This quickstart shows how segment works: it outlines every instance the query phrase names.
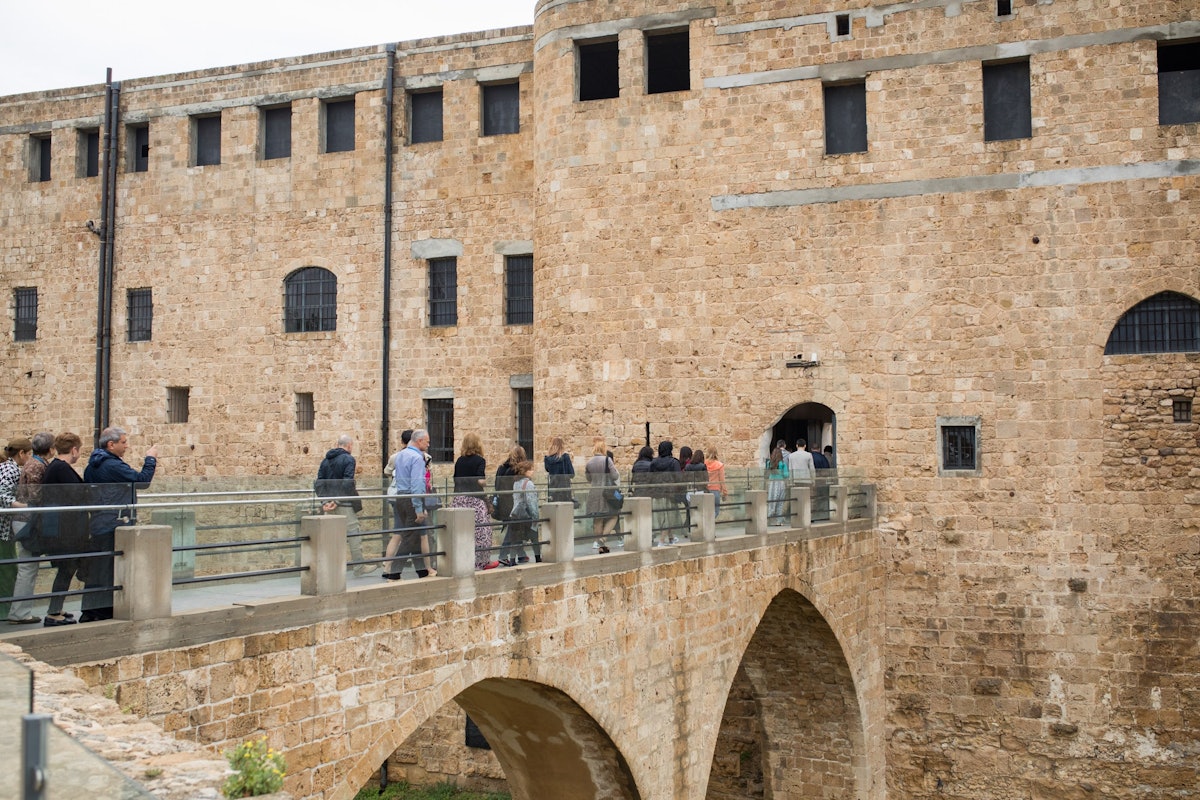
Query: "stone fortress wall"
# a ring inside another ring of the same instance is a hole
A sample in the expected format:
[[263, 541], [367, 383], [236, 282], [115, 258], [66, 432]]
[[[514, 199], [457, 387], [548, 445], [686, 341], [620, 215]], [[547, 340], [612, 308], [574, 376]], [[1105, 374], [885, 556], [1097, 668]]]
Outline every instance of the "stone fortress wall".
[[[1200, 38], [1194, 4], [1180, 1], [1015, 0], [1006, 16], [989, 0], [896, 3], [620, 2], [539, 2], [532, 27], [398, 45], [400, 85], [445, 91], [445, 142], [407, 145], [403, 91], [397, 95], [392, 431], [421, 420], [423, 398], [453, 396], [458, 434], [478, 430], [493, 463], [515, 435], [512, 388], [532, 376], [536, 443], [560, 433], [578, 455], [599, 432], [626, 466], [645, 438], [720, 444], [727, 464], [753, 465], [773, 425], [796, 404], [818, 402], [835, 412], [838, 461], [860, 468], [878, 488], [887, 581], [887, 781], [894, 796], [1055, 797], [1098, 789], [1117, 797], [1195, 793], [1200, 692], [1197, 670], [1197, 423], [1172, 421], [1170, 400], [1195, 398], [1197, 354], [1104, 356], [1107, 335], [1128, 308], [1164, 290], [1197, 296], [1198, 124], [1159, 125], [1158, 42]], [[126, 120], [150, 120], [151, 171], [120, 178], [117, 288], [155, 287], [155, 340], [123, 343], [118, 303], [112, 412], [146, 445], [156, 440], [171, 472], [307, 474], [337, 432], [350, 428], [362, 436], [361, 463], [375, 465], [389, 445], [379, 441], [382, 264], [382, 47], [123, 83]], [[97, 124], [103, 97], [93, 88], [0, 99], [0, 246], [4, 287], [43, 286], [45, 316], [36, 344], [0, 339], [11, 377], [0, 396], [5, 429], [90, 427], [96, 241], [82, 224], [98, 212], [95, 180], [74, 178], [71, 144], [55, 150], [55, 178], [30, 184], [24, 154], [31, 134]], [[985, 142], [981, 64], [1029, 58], [1032, 136]], [[338, 274], [337, 332], [282, 334], [282, 279], [306, 264]], [[825, 154], [823, 85], [864, 80], [869, 149], [840, 155]], [[647, 93], [645, 32], [687, 30], [691, 85], [685, 92]], [[459, 326], [427, 327], [426, 242], [458, 250]], [[535, 258], [535, 324], [503, 326], [503, 255], [529, 242]], [[577, 44], [616, 40], [620, 96], [578, 102]], [[479, 83], [519, 75], [521, 133], [480, 137]], [[978, 419], [980, 469], [964, 475], [938, 469], [938, 419]], [[257, 106], [293, 102], [293, 156], [283, 164], [257, 160]], [[355, 94], [357, 147], [352, 153], [319, 153], [320, 100]], [[188, 167], [188, 115], [221, 110], [227, 161], [216, 167]], [[192, 422], [165, 423], [165, 386], [192, 386]], [[316, 431], [295, 431], [292, 395], [312, 390], [318, 411]], [[788, 368], [795, 353], [817, 353], [819, 366]]]

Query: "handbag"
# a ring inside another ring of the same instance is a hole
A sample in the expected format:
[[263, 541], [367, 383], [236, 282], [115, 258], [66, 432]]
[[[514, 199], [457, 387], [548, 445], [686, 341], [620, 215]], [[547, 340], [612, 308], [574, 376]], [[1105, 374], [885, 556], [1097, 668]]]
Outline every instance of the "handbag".
[[623, 506], [624, 496], [619, 487], [611, 486], [603, 489], [603, 499], [610, 509], [619, 511]]

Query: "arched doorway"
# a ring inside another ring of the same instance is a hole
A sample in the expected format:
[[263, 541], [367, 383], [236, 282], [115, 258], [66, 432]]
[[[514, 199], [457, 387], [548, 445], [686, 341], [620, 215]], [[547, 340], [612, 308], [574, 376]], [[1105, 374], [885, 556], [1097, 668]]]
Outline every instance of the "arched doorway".
[[[836, 418], [832, 409], [820, 403], [808, 402], [792, 406], [775, 424], [765, 442], [764, 460], [769, 455], [771, 446], [781, 439], [785, 441], [788, 448], [793, 449], [798, 439], [806, 440], [808, 449], [832, 446], [836, 457]], [[836, 466], [836, 460], [830, 465]]]

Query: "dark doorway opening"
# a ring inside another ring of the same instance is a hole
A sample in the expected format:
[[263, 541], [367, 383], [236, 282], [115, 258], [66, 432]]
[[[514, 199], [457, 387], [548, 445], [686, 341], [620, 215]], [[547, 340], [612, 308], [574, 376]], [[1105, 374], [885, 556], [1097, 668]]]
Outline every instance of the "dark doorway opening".
[[803, 403], [790, 408], [772, 428], [768, 451], [782, 438], [789, 449], [793, 449], [799, 439], [805, 439], [809, 450], [815, 447], [821, 449], [828, 445], [834, 446], [836, 455], [836, 420], [833, 410], [819, 403]]

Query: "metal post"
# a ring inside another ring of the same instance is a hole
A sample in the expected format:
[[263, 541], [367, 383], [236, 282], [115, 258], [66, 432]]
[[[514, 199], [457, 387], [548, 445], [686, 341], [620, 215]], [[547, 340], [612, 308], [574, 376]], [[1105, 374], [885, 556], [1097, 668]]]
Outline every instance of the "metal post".
[[47, 714], [30, 714], [22, 716], [22, 770], [23, 786], [21, 796], [22, 800], [43, 800], [46, 796], [46, 770], [48, 758], [47, 745], [47, 730], [52, 718]]

